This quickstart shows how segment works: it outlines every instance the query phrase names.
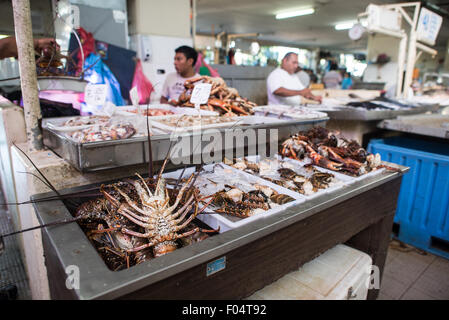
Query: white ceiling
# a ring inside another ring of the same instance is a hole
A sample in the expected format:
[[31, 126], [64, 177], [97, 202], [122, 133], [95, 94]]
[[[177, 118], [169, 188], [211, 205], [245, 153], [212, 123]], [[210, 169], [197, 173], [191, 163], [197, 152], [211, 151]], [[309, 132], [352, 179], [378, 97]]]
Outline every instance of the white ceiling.
[[[197, 34], [211, 34], [213, 24], [215, 34], [224, 31], [228, 33], [260, 33], [258, 40], [262, 42], [266, 41], [286, 45], [310, 48], [319, 47], [330, 49], [343, 49], [347, 51], [362, 51], [366, 49], [366, 36], [356, 43], [348, 38], [348, 30], [337, 31], [333, 28], [339, 22], [351, 20], [355, 20], [358, 14], [365, 11], [366, 7], [371, 3], [379, 4], [396, 3], [401, 1], [381, 0], [308, 0], [301, 1], [287, 0], [197, 0]], [[275, 13], [303, 7], [315, 7], [315, 13], [311, 15], [290, 18], [282, 20], [275, 20]], [[447, 32], [441, 32], [438, 40], [445, 36], [444, 45], [447, 40]]]

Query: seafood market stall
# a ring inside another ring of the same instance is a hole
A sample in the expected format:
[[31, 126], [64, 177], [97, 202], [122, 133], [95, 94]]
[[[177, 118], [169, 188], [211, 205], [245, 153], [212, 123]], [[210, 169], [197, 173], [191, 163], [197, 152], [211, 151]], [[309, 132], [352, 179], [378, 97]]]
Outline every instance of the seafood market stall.
[[[221, 162], [170, 170], [162, 168], [159, 176], [149, 179], [144, 175], [113, 182], [106, 182], [60, 190], [57, 199], [52, 192], [33, 196], [33, 205], [40, 223], [44, 225], [68, 221], [72, 223], [48, 226], [41, 231], [52, 299], [235, 299], [245, 298], [339, 243], [346, 243], [369, 254], [382, 274], [401, 178], [408, 168], [380, 161], [379, 156], [367, 153], [356, 143], [335, 136], [323, 128], [315, 127], [298, 133], [280, 144], [279, 155], [267, 158], [254, 154], [245, 158], [225, 159]], [[66, 284], [68, 270], [77, 269], [79, 289], [71, 289]], [[158, 206], [169, 212], [155, 220], [152, 209]], [[370, 290], [369, 298], [376, 299], [378, 290]], [[159, 223], [165, 219], [164, 228]], [[146, 243], [145, 238], [154, 239]]]
[[[52, 299], [238, 299], [246, 297], [339, 243], [346, 243], [371, 255], [376, 266], [382, 271], [385, 261], [394, 213], [402, 175], [407, 169], [400, 167], [401, 172], [383, 172], [355, 182], [331, 193], [326, 193], [302, 203], [295, 204], [280, 212], [213, 236], [165, 255], [121, 271], [111, 271], [102, 260], [79, 226], [75, 223], [43, 229], [43, 240], [49, 279]], [[36, 203], [35, 208], [41, 223], [49, 223], [72, 216], [63, 201], [56, 201]], [[70, 265], [80, 267], [80, 290], [68, 290], [65, 284], [67, 276], [65, 272]], [[82, 200], [83, 191], [95, 186], [86, 186], [64, 191], [60, 194], [77, 192]], [[369, 298], [376, 299], [376, 290], [370, 290]], [[44, 194], [33, 197], [39, 199], [51, 195]]]
[[[256, 107], [230, 90], [217, 86], [215, 95], [199, 111], [192, 108], [171, 109], [166, 106], [114, 109], [112, 114], [47, 120], [43, 124], [44, 143], [79, 171], [76, 177], [81, 181], [76, 187], [64, 189], [64, 166], [58, 163], [51, 171], [59, 186], [57, 196], [53, 193], [33, 195], [31, 212], [44, 227], [38, 237], [30, 237], [25, 241], [30, 250], [37, 246], [45, 257], [45, 267], [32, 264], [42, 283], [48, 283], [50, 296], [54, 299], [179, 299], [244, 298], [339, 243], [347, 243], [371, 255], [375, 264], [383, 270], [396, 200], [402, 175], [408, 169], [381, 162], [375, 155], [368, 155], [359, 144], [338, 138], [319, 126], [329, 119], [324, 113], [301, 109], [277, 114]], [[231, 156], [208, 165], [184, 168], [168, 166], [161, 176], [149, 177], [144, 163], [162, 162], [168, 155], [173, 136], [188, 137], [189, 141], [211, 128], [226, 140], [226, 132], [240, 133], [247, 128], [271, 133], [262, 144], [274, 143], [276, 151], [290, 159], [275, 157], [266, 163], [258, 149], [242, 137], [245, 159], [241, 159], [233, 145]], [[66, 276], [72, 271], [80, 276], [71, 287]], [[32, 179], [31, 175], [16, 178], [18, 189], [25, 184], [20, 180]], [[152, 159], [149, 155], [148, 130], [151, 137]], [[378, 295], [374, 289], [369, 297], [373, 299]], [[130, 172], [134, 165], [141, 165], [140, 169]], [[17, 202], [25, 202], [26, 192]], [[18, 154], [15, 150], [13, 160], [17, 162]], [[153, 211], [166, 213], [156, 217]], [[233, 97], [229, 102], [224, 95]]]

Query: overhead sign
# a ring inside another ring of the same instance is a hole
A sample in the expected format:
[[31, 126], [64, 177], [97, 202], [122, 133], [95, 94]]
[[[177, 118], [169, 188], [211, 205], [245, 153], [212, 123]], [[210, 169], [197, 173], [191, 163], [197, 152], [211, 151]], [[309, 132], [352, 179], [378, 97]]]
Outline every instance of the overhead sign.
[[435, 13], [425, 8], [422, 8], [420, 14], [417, 27], [417, 40], [425, 43], [432, 46], [435, 45], [435, 42], [440, 30], [442, 23], [442, 17]]

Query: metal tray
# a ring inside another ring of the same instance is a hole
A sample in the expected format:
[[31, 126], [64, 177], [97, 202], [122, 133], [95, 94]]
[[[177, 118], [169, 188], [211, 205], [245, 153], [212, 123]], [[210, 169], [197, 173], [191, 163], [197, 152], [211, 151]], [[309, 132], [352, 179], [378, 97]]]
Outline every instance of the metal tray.
[[428, 136], [436, 137], [440, 138], [449, 139], [449, 115], [433, 114], [428, 115], [423, 113], [423, 115], [409, 116], [401, 116], [396, 119], [389, 120], [385, 120], [378, 124], [379, 128], [387, 129], [404, 132]]
[[[386, 183], [407, 172], [409, 168], [386, 163], [386, 164], [400, 168], [402, 172], [384, 172], [379, 175], [370, 177], [300, 204], [294, 205], [275, 215], [254, 221], [248, 224], [221, 234], [216, 235], [205, 240], [177, 250], [166, 255], [142, 263], [129, 269], [116, 272], [109, 270], [81, 229], [76, 223], [43, 228], [44, 249], [47, 265], [52, 267], [48, 273], [49, 281], [54, 289], [52, 299], [115, 299], [144, 288], [194, 267], [226, 254], [278, 231], [335, 205]], [[73, 217], [61, 200], [46, 202], [37, 202], [33, 204], [40, 224], [45, 224]], [[63, 271], [70, 267], [75, 266], [79, 268], [79, 289], [67, 291], [66, 286], [67, 275]], [[82, 192], [99, 186], [100, 184], [61, 190], [61, 195], [79, 193], [81, 198]], [[55, 195], [52, 192], [33, 196], [35, 200]]]
[[[44, 144], [69, 163], [78, 170], [82, 172], [89, 172], [110, 169], [125, 166], [147, 163], [149, 158], [147, 137], [133, 137], [128, 139], [86, 143], [82, 144], [74, 141], [68, 138], [63, 134], [48, 128], [43, 128], [43, 132]], [[213, 129], [219, 131], [224, 140], [226, 131], [240, 129], [244, 131], [247, 129], [253, 129], [262, 134], [259, 130], [265, 129], [266, 142], [276, 139], [278, 141], [286, 139], [293, 133], [303, 130], [307, 130], [315, 126], [320, 125], [325, 126], [326, 121], [330, 118], [325, 118], [299, 121], [297, 120], [286, 121], [269, 118], [266, 123], [256, 122], [254, 118], [241, 119], [248, 124], [243, 123], [236, 126], [232, 129], [221, 128]], [[152, 158], [154, 162], [164, 160], [170, 148], [171, 143], [176, 141], [171, 134], [152, 135]], [[187, 138], [195, 144], [199, 146], [199, 134], [202, 132], [194, 132], [193, 131], [178, 134], [177, 139]], [[201, 150], [212, 142], [208, 141], [201, 141], [201, 147], [194, 148], [194, 152], [189, 156], [193, 158], [201, 156]], [[244, 146], [251, 150], [257, 150], [257, 145], [248, 145], [247, 139], [243, 139]], [[184, 158], [171, 157], [172, 162], [176, 162], [180, 163]], [[277, 129], [277, 136], [274, 134], [268, 129]], [[222, 147], [222, 153], [233, 151]]]
[[366, 110], [359, 108], [344, 108], [340, 110], [334, 110], [336, 111], [328, 110], [325, 111], [328, 115], [330, 119], [335, 120], [351, 120], [372, 121], [388, 119], [396, 118], [397, 116], [406, 115], [411, 115], [423, 113], [428, 112], [434, 112], [439, 111], [440, 105], [436, 104], [430, 105], [424, 105], [408, 109], [400, 110]]

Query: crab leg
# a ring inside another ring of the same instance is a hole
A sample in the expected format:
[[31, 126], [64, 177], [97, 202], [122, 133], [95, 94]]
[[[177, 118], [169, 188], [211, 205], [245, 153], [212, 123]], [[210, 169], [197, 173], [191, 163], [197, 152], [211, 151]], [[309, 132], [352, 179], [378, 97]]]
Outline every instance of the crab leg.
[[166, 217], [174, 211], [179, 204], [180, 200], [181, 200], [184, 193], [194, 175], [195, 174], [192, 174], [184, 185], [179, 192], [175, 202], [174, 205], [168, 208], [165, 214], [163, 214], [163, 217]]
[[242, 114], [246, 115], [250, 114], [248, 113], [243, 109], [239, 107], [232, 104], [230, 106], [233, 111], [236, 111]]
[[204, 229], [197, 227], [193, 229], [181, 234], [177, 235], [176, 239], [178, 239], [194, 234], [198, 232], [211, 233], [215, 232], [219, 232], [220, 228], [219, 226], [218, 229], [214, 230], [213, 229], [211, 230]]
[[[175, 219], [185, 211], [183, 210], [187, 210], [185, 209], [190, 205], [194, 198], [194, 195], [192, 195], [188, 200], [184, 206], [182, 208], [172, 215], [172, 218]], [[190, 206], [188, 210], [192, 209], [191, 208]]]
[[143, 210], [139, 208], [135, 202], [131, 199], [130, 199], [128, 195], [124, 193], [124, 192], [114, 185], [114, 189], [118, 191], [125, 199], [130, 206], [135, 210], [140, 213], [144, 215], [147, 215], [147, 213]]
[[338, 168], [344, 165], [331, 161], [317, 153], [316, 151], [305, 142], [303, 141], [299, 141], [300, 144], [304, 145], [307, 151], [309, 156], [313, 161], [315, 164], [331, 170], [338, 171], [342, 170], [340, 169], [342, 168]]
[[127, 210], [122, 207], [121, 207], [116, 211], [120, 214], [124, 216], [129, 219], [129, 220], [142, 227], [149, 229], [151, 226], [151, 225], [140, 221], [131, 216], [129, 213], [131, 213], [130, 211], [126, 212]]
[[154, 217], [148, 216], [141, 216], [133, 212], [124, 206], [126, 205], [124, 203], [121, 207], [125, 212], [134, 218], [140, 221], [140, 222], [149, 223], [156, 223], [156, 219]]
[[178, 219], [172, 221], [172, 225], [175, 226], [176, 226], [183, 221], [186, 216], [190, 211], [194, 204], [192, 204], [194, 203], [190, 204], [182, 214], [182, 216]]
[[135, 252], [143, 250], [143, 249], [151, 247], [161, 242], [158, 240], [154, 240], [149, 243], [145, 244], [141, 246], [126, 250], [128, 253], [133, 252]]
[[295, 152], [291, 144], [289, 147], [289, 151], [290, 150], [292, 156], [293, 156], [294, 159], [299, 160], [296, 153]]
[[120, 229], [120, 227], [112, 227], [112, 228], [97, 230], [92, 230], [88, 232], [88, 235], [94, 234], [98, 234], [105, 233], [112, 231], [116, 231]]
[[195, 218], [198, 213], [198, 203], [196, 203], [196, 205], [195, 212], [181, 225], [179, 225], [174, 228], [174, 232], [176, 232], [184, 228]]
[[152, 195], [151, 191], [150, 191], [148, 186], [146, 182], [145, 181], [142, 176], [137, 173], [135, 173], [141, 180], [143, 183], [143, 184], [147, 191], [149, 196], [151, 197]]
[[102, 185], [100, 188], [100, 192], [103, 193], [103, 194], [107, 200], [109, 200], [116, 208], [120, 207], [120, 201], [119, 201], [112, 196], [103, 189], [104, 186]]
[[148, 205], [150, 202], [150, 198], [151, 194], [150, 192], [150, 197], [140, 183], [137, 181], [133, 181], [133, 184], [140, 198], [141, 202], [144, 205]]
[[134, 236], [142, 238], [147, 238], [155, 236], [155, 233], [153, 232], [148, 232], [144, 234], [142, 233], [137, 232], [123, 228], [121, 231], [123, 233]]

